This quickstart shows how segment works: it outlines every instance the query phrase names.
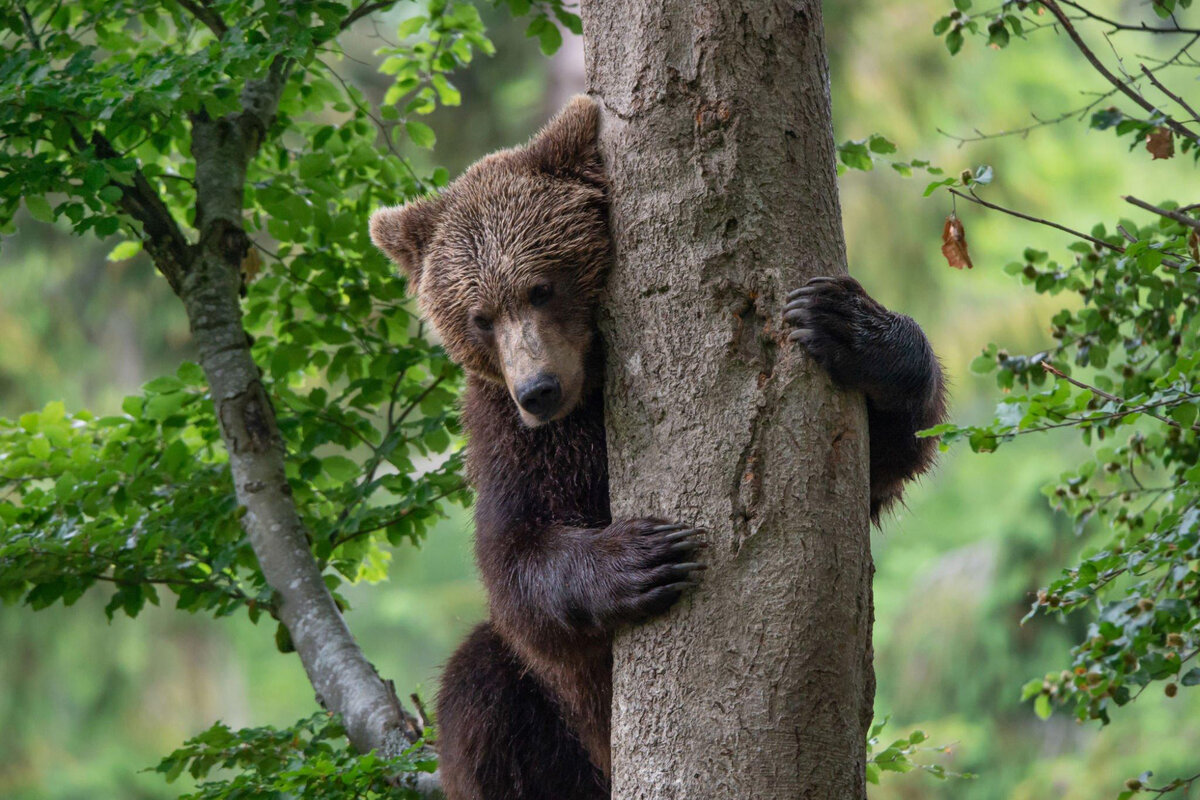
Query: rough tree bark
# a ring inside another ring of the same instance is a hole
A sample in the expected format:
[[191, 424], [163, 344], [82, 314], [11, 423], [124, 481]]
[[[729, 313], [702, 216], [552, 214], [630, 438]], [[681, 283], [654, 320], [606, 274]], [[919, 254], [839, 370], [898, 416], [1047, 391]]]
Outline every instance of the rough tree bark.
[[609, 352], [607, 405], [613, 518], [654, 514], [708, 527], [710, 569], [699, 589], [666, 619], [621, 634], [615, 648], [613, 723], [614, 799], [670, 800], [686, 798], [864, 798], [864, 748], [874, 689], [870, 650], [872, 616], [865, 414], [860, 397], [838, 391], [798, 348], [788, 344], [779, 318], [785, 294], [811, 277], [845, 272], [820, 3], [749, 0], [584, 0], [582, 7], [590, 89], [604, 105], [602, 147], [612, 184], [611, 216], [617, 257], [603, 326]]

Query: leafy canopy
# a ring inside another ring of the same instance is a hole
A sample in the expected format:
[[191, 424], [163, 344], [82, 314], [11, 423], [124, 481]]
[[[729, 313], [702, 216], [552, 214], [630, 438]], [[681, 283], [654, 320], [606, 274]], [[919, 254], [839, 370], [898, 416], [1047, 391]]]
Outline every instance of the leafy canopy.
[[[406, 6], [378, 53], [391, 86], [377, 99], [347, 81], [339, 37], [352, 23], [397, 3], [335, 0], [32, 0], [0, 9], [0, 234], [14, 232], [22, 205], [35, 220], [69, 226], [75, 233], [114, 238], [110, 260], [131, 259], [144, 249], [161, 268], [165, 255], [195, 247], [204, 225], [197, 217], [195, 125], [238, 115], [251, 87], [275, 76], [285, 81], [278, 108], [248, 168], [241, 199], [242, 225], [253, 243], [242, 265], [244, 324], [287, 451], [286, 475], [328, 587], [385, 577], [389, 544], [417, 543], [448, 502], [466, 502], [455, 402], [462, 376], [438, 345], [428, 340], [399, 279], [369, 241], [365, 220], [379, 206], [400, 204], [446, 185], [445, 169], [417, 170], [410, 155], [435, 144], [435, 132], [421, 117], [461, 99], [451, 75], [493, 49], [474, 4], [442, 0]], [[224, 616], [244, 609], [254, 623], [277, 606], [245, 538], [209, 391], [199, 366], [187, 362], [125, 400], [120, 414], [100, 417], [53, 403], [16, 421], [0, 420], [0, 598], [39, 609], [60, 601], [67, 606], [98, 585], [112, 592], [106, 613], [135, 615], [170, 592], [178, 609]], [[187, 768], [199, 779], [216, 763], [245, 771], [236, 781], [205, 784], [195, 796], [278, 796], [320, 773], [363, 793], [379, 792], [380, 775], [429, 767], [414, 756], [394, 763], [349, 753], [337, 724], [321, 714], [284, 731], [211, 729], [164, 762], [168, 778]], [[530, 15], [529, 33], [549, 53], [562, 41], [557, 24], [578, 31], [579, 20], [558, 2], [509, 1], [512, 12]], [[281, 650], [291, 649], [281, 625], [275, 635]]]

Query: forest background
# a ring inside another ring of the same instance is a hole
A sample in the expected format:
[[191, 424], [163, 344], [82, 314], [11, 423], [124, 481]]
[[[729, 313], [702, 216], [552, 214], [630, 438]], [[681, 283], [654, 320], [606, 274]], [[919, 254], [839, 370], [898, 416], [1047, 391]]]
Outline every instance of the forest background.
[[[1191, 775], [1200, 746], [1200, 696], [1189, 690], [1169, 699], [1155, 686], [1103, 731], [1064, 712], [1040, 721], [1020, 695], [1022, 684], [1062, 665], [1062, 654], [1083, 637], [1083, 620], [1022, 619], [1036, 590], [1053, 580], [1080, 547], [1069, 520], [1051, 513], [1040, 488], [1084, 458], [1078, 439], [1067, 431], [1027, 437], [987, 458], [954, 447], [875, 538], [878, 714], [891, 716], [885, 740], [920, 727], [948, 751], [920, 758], [979, 778], [941, 783], [920, 772], [884, 777], [873, 798], [1089, 798], [1114, 796], [1125, 779], [1149, 768], [1164, 776]], [[0, 794], [7, 798], [168, 798], [185, 788], [144, 769], [217, 719], [233, 726], [289, 723], [315, 710], [310, 687], [295, 656], [279, 654], [269, 633], [239, 615], [218, 620], [157, 609], [103, 623], [103, 593], [92, 593], [72, 608], [0, 606]], [[949, 174], [990, 164], [995, 176], [988, 199], [1086, 231], [1097, 219], [1137, 218], [1119, 196], [1180, 197], [1194, 173], [1177, 160], [1153, 160], [1146, 154], [1116, 158], [1112, 138], [1076, 120], [961, 147], [951, 135], [1007, 130], [1084, 105], [1101, 85], [1067, 42], [1046, 33], [1019, 48], [996, 51], [973, 38], [954, 60], [930, 28], [947, 10], [944, 0], [826, 4], [837, 141], [883, 134], [898, 145], [898, 159], [926, 158]], [[0, 416], [12, 418], [53, 400], [101, 414], [118, 412], [123, 396], [193, 356], [182, 308], [144, 256], [108, 262], [110, 246], [25, 217], [0, 254]], [[1049, 317], [1061, 304], [1036, 294], [1001, 269], [1029, 245], [1062, 256], [1070, 238], [962, 203], [975, 270], [949, 270], [939, 251], [949, 195], [922, 198], [925, 180], [901, 176], [883, 165], [870, 172], [848, 171], [841, 180], [851, 270], [881, 301], [921, 321], [951, 376], [955, 422], [986, 422], [998, 400], [994, 379], [973, 374], [967, 366], [990, 341], [1026, 353], [1050, 344]], [[387, 582], [348, 589], [355, 632], [371, 660], [401, 689], [432, 698], [439, 666], [466, 630], [484, 614], [484, 600], [471, 560], [469, 513], [457, 508], [421, 545], [394, 548]], [[439, 138], [435, 150], [411, 153], [456, 173], [484, 153], [523, 140], [583, 83], [581, 44], [571, 37], [552, 59], [544, 58], [520, 21], [485, 6], [481, 10], [498, 52], [455, 77], [463, 104], [438, 110], [429, 121]], [[350, 57], [336, 65], [342, 77], [377, 98], [387, 86], [374, 53], [415, 6], [403, 5], [344, 36]], [[1130, 53], [1160, 54], [1168, 45], [1150, 38], [1127, 45]]]

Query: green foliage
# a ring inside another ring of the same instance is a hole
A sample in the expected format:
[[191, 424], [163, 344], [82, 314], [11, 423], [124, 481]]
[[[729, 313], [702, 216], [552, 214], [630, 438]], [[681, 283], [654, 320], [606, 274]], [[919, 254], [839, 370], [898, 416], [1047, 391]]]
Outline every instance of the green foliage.
[[[64, 222], [77, 234], [125, 235], [108, 254], [111, 261], [133, 258], [143, 249], [158, 261], [171, 246], [190, 247], [199, 235], [192, 125], [221, 117], [234, 125], [255, 86], [278, 75], [285, 82], [276, 115], [245, 175], [242, 224], [254, 243], [243, 264], [244, 324], [287, 451], [286, 475], [326, 582], [344, 609], [339, 585], [386, 576], [385, 543], [417, 542], [450, 502], [465, 502], [456, 401], [462, 374], [427, 337], [400, 280], [369, 241], [365, 222], [373, 209], [414, 199], [448, 182], [445, 169], [419, 175], [404, 148], [432, 148], [436, 134], [420, 117], [461, 98], [449, 75], [492, 47], [474, 5], [435, 0], [400, 22], [379, 69], [392, 80], [380, 107], [338, 74], [339, 34], [371, 4], [315, 0], [287, 4], [216, 0], [196, 6], [147, 0], [36, 1], [0, 11], [0, 232], [12, 232], [21, 203], [36, 220]], [[112, 587], [106, 612], [135, 616], [163, 590], [175, 594], [177, 608], [223, 616], [245, 607], [251, 622], [275, 613], [275, 600], [239, 527], [240, 515], [203, 371], [185, 363], [176, 374], [152, 380], [113, 417], [67, 412], [60, 403], [0, 424], [0, 598], [39, 609], [60, 601], [69, 606], [95, 585]], [[232, 759], [248, 771], [235, 781], [207, 784], [198, 797], [276, 795], [307, 775], [340, 774], [345, 791], [377, 792], [387, 770], [424, 769], [418, 762], [384, 763], [331, 744], [341, 730], [313, 719], [290, 731], [208, 732], [173, 757], [199, 777], [214, 763]], [[558, 34], [548, 15], [571, 28], [579, 21], [557, 3], [544, 3], [534, 13], [544, 51]], [[256, 747], [255, 758], [216, 755], [215, 747]], [[146, 224], [145, 198], [154, 197], [165, 224]], [[280, 651], [291, 649], [285, 630], [276, 640]], [[171, 241], [175, 226], [188, 241]]]
[[1200, 671], [1185, 669], [1200, 647], [1200, 610], [1195, 599], [1200, 586], [1200, 446], [1195, 422], [1200, 405], [1200, 318], [1196, 311], [1200, 277], [1195, 258], [1187, 254], [1188, 227], [1166, 218], [1145, 227], [1124, 219], [1118, 226], [1133, 242], [1098, 225], [1091, 235], [1112, 247], [1075, 243], [1073, 259], [1063, 264], [1032, 248], [1005, 269], [1042, 294], [1073, 293], [1081, 304], [1063, 309], [1051, 318], [1057, 347], [1027, 356], [1012, 355], [991, 345], [971, 366], [978, 372], [996, 372], [998, 385], [1009, 393], [988, 425], [964, 427], [945, 425], [928, 432], [941, 434], [944, 445], [964, 438], [976, 452], [991, 452], [1020, 435], [1066, 427], [1077, 428], [1092, 457], [1044, 489], [1053, 506], [1074, 518], [1076, 532], [1091, 542], [1081, 561], [1040, 592], [1031, 612], [1059, 615], [1095, 609], [1086, 640], [1073, 650], [1071, 663], [1062, 671], [1026, 684], [1025, 699], [1035, 699], [1039, 716], [1048, 716], [1053, 702], [1071, 706], [1078, 718], [1108, 721], [1111, 708], [1124, 705], [1155, 681], [1164, 681], [1169, 696], [1200, 681]]
[[[1200, 682], [1200, 669], [1192, 666], [1200, 646], [1200, 431], [1196, 422], [1200, 408], [1200, 257], [1195, 214], [1170, 217], [1180, 205], [1169, 200], [1157, 204], [1164, 212], [1145, 226], [1124, 218], [1111, 228], [1101, 224], [1069, 246], [1071, 258], [1054, 261], [1048, 253], [1031, 248], [1004, 269], [1041, 295], [1064, 295], [1064, 306], [1049, 320], [1056, 346], [1027, 355], [1013, 355], [993, 344], [971, 363], [973, 372], [995, 374], [998, 387], [1007, 393], [989, 424], [973, 426], [941, 425], [925, 434], [942, 436], [942, 447], [963, 439], [975, 452], [992, 452], [1022, 435], [1073, 427], [1089, 450], [1088, 459], [1043, 489], [1053, 507], [1067, 515], [1085, 544], [1079, 561], [1038, 592], [1029, 615], [1080, 616], [1088, 620], [1085, 634], [1062, 669], [1026, 682], [1021, 695], [1044, 720], [1058, 706], [1070, 709], [1078, 720], [1109, 722], [1112, 711], [1129, 703], [1158, 682], [1169, 699]], [[1132, 135], [1136, 146], [1163, 129], [1164, 116], [1139, 120], [1111, 107], [1091, 114], [1090, 128]], [[1123, 798], [1148, 787], [1143, 776], [1123, 794]], [[1184, 784], [1178, 782], [1152, 791], [1168, 791]], [[1180, 136], [1184, 153], [1193, 142]]]
[[[343, 800], [347, 798], [416, 798], [420, 796], [408, 784], [395, 785], [387, 776], [434, 772], [436, 764], [419, 742], [394, 759], [382, 759], [374, 753], [357, 754], [348, 747], [344, 731], [336, 718], [321, 712], [285, 728], [266, 727], [232, 730], [220, 722], [193, 738], [161, 761], [155, 769], [171, 783], [185, 772], [200, 782], [196, 790], [181, 796], [183, 800], [218, 800], [222, 798], [295, 798], [299, 800]], [[221, 770], [222, 778], [206, 780], [214, 770]], [[223, 778], [225, 772], [235, 772], [233, 777]]]
[[493, 0], [493, 2], [507, 6], [513, 17], [519, 17], [527, 15], [532, 17], [526, 29], [526, 37], [537, 37], [542, 53], [547, 56], [553, 55], [561, 46], [563, 38], [558, 26], [565, 28], [573, 34], [578, 35], [582, 34], [582, 22], [578, 15], [569, 10], [568, 6], [561, 0]]
[[889, 721], [887, 717], [873, 724], [867, 739], [867, 755], [866, 778], [869, 783], [879, 784], [882, 772], [906, 773], [917, 770], [927, 773], [940, 780], [951, 778], [974, 779], [975, 775], [968, 773], [957, 773], [947, 770], [942, 764], [932, 764], [914, 759], [922, 752], [946, 754], [950, 751], [950, 747], [937, 747], [923, 746], [928, 741], [928, 737], [924, 731], [914, 730], [907, 736], [895, 740], [886, 747], [876, 752], [880, 745], [882, 732]]
[[927, 161], [919, 159], [904, 161], [883, 157], [896, 153], [897, 147], [891, 140], [879, 134], [873, 134], [865, 139], [849, 140], [837, 145], [837, 174], [843, 175], [850, 169], [867, 172], [873, 170], [876, 163], [886, 163], [896, 172], [905, 177], [911, 177], [914, 170], [921, 169], [931, 175], [943, 175], [943, 169], [932, 165]]
[[[125, 212], [123, 187], [141, 181], [151, 184], [177, 220], [195, 221], [187, 114], [215, 116], [237, 111], [243, 89], [279, 57], [292, 65], [274, 126], [247, 175], [245, 224], [257, 247], [246, 260], [245, 322], [289, 454], [287, 475], [332, 588], [342, 581], [384, 577], [379, 537], [394, 543], [419, 538], [446, 499], [464, 500], [453, 403], [461, 377], [439, 347], [426, 342], [400, 282], [367, 239], [364, 222], [372, 208], [417, 196], [447, 179], [442, 170], [422, 180], [398, 149], [406, 135], [417, 146], [432, 145], [432, 130], [406, 115], [428, 113], [439, 99], [457, 101], [445, 73], [469, 60], [473, 47], [488, 48], [475, 7], [433, 2], [427, 15], [402, 22], [400, 34], [426, 32], [426, 40], [390, 50], [384, 64], [406, 102], [373, 114], [361, 91], [344, 83], [320, 55], [330, 47], [351, 7], [337, 3], [300, 4], [308, 13], [284, 13], [270, 4], [214, 3], [227, 29], [220, 39], [174, 4], [132, 3], [34, 4], [28, 20], [14, 11], [3, 18], [8, 58], [2, 78], [3, 225], [10, 226], [20, 197], [33, 211], [67, 219], [75, 230], [107, 235], [122, 227], [134, 238], [114, 248], [111, 258], [128, 258], [144, 239], [152, 249], [162, 243]], [[69, 603], [98, 580], [117, 585], [111, 606], [133, 614], [164, 585], [179, 595], [179, 607], [229, 613], [239, 603], [249, 605], [252, 619], [272, 606], [253, 558], [238, 532], [237, 511], [200, 370], [186, 364], [177, 377], [157, 379], [123, 405], [125, 416], [95, 420], [82, 413], [65, 422], [61, 408], [5, 424], [0, 573], [6, 595], [41, 608], [59, 598]], [[80, 29], [95, 30], [95, 44], [81, 45]], [[44, 198], [50, 192], [67, 196], [53, 205]]]

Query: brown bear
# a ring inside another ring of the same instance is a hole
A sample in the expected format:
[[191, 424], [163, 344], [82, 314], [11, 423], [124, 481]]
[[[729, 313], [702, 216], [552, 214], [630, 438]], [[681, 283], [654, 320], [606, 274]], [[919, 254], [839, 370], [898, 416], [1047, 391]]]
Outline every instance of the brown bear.
[[[468, 433], [467, 469], [475, 489], [476, 554], [489, 599], [490, 619], [476, 628], [446, 666], [438, 699], [438, 743], [443, 786], [449, 800], [599, 800], [608, 796], [612, 631], [666, 611], [698, 577], [699, 530], [655, 518], [611, 520], [609, 501], [602, 388], [604, 351], [596, 326], [597, 303], [612, 254], [606, 218], [606, 178], [597, 145], [599, 111], [591, 99], [578, 96], [526, 146], [491, 154], [471, 167], [438, 197], [378, 211], [371, 219], [372, 240], [401, 266], [448, 352], [468, 373], [462, 421]], [[842, 384], [865, 391], [869, 412], [872, 515], [899, 497], [903, 482], [925, 470], [933, 460], [934, 444], [913, 434], [940, 421], [943, 407], [942, 373], [924, 334], [912, 319], [886, 311], [849, 278], [816, 278], [790, 296], [782, 314], [797, 340]]]

